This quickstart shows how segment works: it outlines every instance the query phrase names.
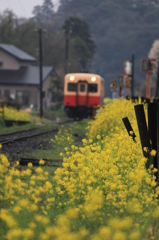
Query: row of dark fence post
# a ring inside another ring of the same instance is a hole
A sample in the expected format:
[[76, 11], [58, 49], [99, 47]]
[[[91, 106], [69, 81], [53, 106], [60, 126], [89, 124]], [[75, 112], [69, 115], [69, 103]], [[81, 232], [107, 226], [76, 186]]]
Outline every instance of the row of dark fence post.
[[[145, 98], [141, 99], [142, 102], [146, 102], [148, 106], [148, 126], [147, 126], [145, 113], [144, 108], [144, 103], [135, 105], [134, 107], [136, 116], [137, 123], [139, 131], [140, 138], [143, 154], [148, 160], [147, 159], [146, 168], [148, 169], [151, 163], [155, 166], [153, 167], [158, 169], [158, 171], [156, 174], [156, 180], [159, 185], [159, 99], [154, 99], [151, 103], [149, 99], [143, 99]], [[122, 119], [129, 135], [132, 136], [132, 137], [134, 141], [136, 136], [127, 117]], [[152, 150], [156, 150], [156, 155], [154, 156], [150, 156], [151, 149]], [[135, 99], [135, 97], [131, 99], [133, 102], [138, 101], [138, 100], [137, 96]], [[132, 134], [129, 133], [132, 132]]]

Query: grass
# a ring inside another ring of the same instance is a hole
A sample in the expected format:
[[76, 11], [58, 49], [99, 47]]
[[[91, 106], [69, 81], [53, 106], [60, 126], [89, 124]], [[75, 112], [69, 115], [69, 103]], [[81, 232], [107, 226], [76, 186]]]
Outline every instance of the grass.
[[62, 121], [68, 119], [65, 115], [65, 113], [63, 109], [60, 109], [56, 111], [50, 111], [46, 112], [46, 115], [44, 112], [44, 116], [45, 117], [41, 118], [37, 115], [39, 115], [38, 111], [33, 111], [31, 112], [30, 123], [24, 125], [18, 126], [20, 125], [14, 124], [14, 125], [10, 127], [6, 127], [4, 122], [1, 118], [0, 121], [0, 134], [2, 134], [10, 132], [18, 131], [27, 129], [36, 127], [44, 124], [45, 125], [51, 125], [55, 123], [57, 123], [57, 117], [59, 121]]
[[[45, 159], [61, 159], [62, 161], [62, 156], [60, 156], [60, 153], [65, 151], [65, 147], [70, 147], [71, 144], [67, 141], [68, 137], [73, 134], [73, 138], [74, 142], [71, 143], [79, 147], [82, 145], [82, 140], [85, 136], [87, 123], [88, 123], [88, 120], [84, 120], [75, 123], [70, 126], [66, 126], [62, 128], [60, 127], [61, 130], [59, 134], [58, 132], [58, 139], [55, 135], [55, 138], [48, 136], [50, 137], [46, 137], [44, 141], [47, 143], [48, 143], [48, 145], [47, 150], [45, 146], [41, 145], [41, 149], [35, 150], [29, 150], [29, 149], [23, 152], [22, 155], [24, 157], [32, 158]], [[60, 140], [63, 139], [62, 141]]]
[[31, 122], [23, 125], [19, 125], [15, 124], [14, 125], [10, 127], [6, 127], [4, 122], [0, 119], [0, 134], [3, 134], [16, 131], [26, 130], [32, 128], [43, 126], [45, 126], [46, 129], [53, 125], [53, 124], [57, 122], [48, 119], [36, 117], [35, 116], [31, 116]]
[[[67, 120], [68, 118], [66, 115], [66, 114], [63, 108], [62, 107], [56, 110], [45, 110], [43, 116], [48, 119], [51, 119], [55, 121], [58, 119], [61, 121]], [[33, 111], [32, 114], [32, 116], [39, 116], [39, 113], [37, 111]]]
[[5, 127], [1, 129], [0, 127], [0, 134], [10, 133], [18, 131], [27, 130], [31, 128], [36, 128], [40, 127], [39, 128], [41, 127], [45, 130], [49, 130], [51, 128], [52, 130], [53, 126], [55, 129], [55, 126], [54, 126], [50, 124], [40, 124], [30, 123], [20, 126], [16, 125], [9, 127]]
[[61, 108], [56, 111], [51, 111], [54, 116], [61, 117], [65, 118], [66, 116], [66, 115], [63, 108]]
[[29, 123], [24, 125], [18, 126], [20, 125], [14, 125], [10, 127], [5, 127], [5, 125], [2, 129], [0, 126], [0, 134], [12, 132], [17, 131], [24, 130], [35, 127], [37, 125], [33, 123]]

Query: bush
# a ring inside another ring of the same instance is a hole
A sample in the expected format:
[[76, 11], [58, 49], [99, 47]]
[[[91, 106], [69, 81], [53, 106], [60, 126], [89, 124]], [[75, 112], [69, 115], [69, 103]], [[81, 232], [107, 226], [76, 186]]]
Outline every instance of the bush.
[[64, 102], [57, 102], [55, 105], [50, 107], [50, 109], [54, 111], [58, 110], [62, 107], [63, 103]]
[[13, 100], [11, 101], [4, 101], [0, 102], [0, 105], [8, 107], [12, 107], [18, 110], [20, 110], [21, 106], [19, 103]]

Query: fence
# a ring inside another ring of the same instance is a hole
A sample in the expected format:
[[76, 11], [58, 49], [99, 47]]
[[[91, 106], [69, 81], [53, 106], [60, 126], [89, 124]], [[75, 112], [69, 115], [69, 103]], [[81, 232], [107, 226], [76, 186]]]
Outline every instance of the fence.
[[[141, 99], [146, 102], [148, 106], [148, 126], [147, 126], [145, 113], [144, 109], [144, 105], [143, 103], [135, 105], [134, 108], [136, 116], [137, 123], [139, 131], [140, 138], [143, 154], [148, 160], [147, 161], [146, 166], [147, 170], [151, 164], [155, 165], [153, 166], [158, 169], [158, 171], [156, 174], [156, 180], [159, 185], [159, 100], [159, 99], [154, 99], [151, 103], [149, 99]], [[127, 117], [122, 119], [129, 135], [133, 137], [133, 141], [134, 140], [136, 135], [135, 134]], [[156, 154], [154, 157], [149, 155], [152, 149], [156, 150]], [[138, 101], [137, 97], [135, 100]], [[134, 99], [131, 100], [134, 101]], [[147, 151], [144, 150], [146, 149]]]

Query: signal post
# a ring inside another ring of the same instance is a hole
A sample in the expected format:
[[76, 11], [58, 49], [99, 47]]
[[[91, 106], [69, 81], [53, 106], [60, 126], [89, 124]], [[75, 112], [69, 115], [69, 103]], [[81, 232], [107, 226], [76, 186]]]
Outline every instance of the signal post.
[[132, 78], [132, 62], [130, 61], [125, 61], [124, 67], [124, 71], [125, 75], [124, 74], [125, 83], [125, 87], [128, 88], [129, 88], [129, 96], [130, 98], [132, 94], [133, 95], [132, 91], [131, 93], [132, 86], [132, 82], [131, 84]]
[[151, 97], [151, 76], [153, 72], [153, 70], [155, 66], [155, 62], [156, 60], [152, 58], [146, 58], [148, 59], [143, 59], [141, 62], [141, 72], [146, 72], [146, 98], [150, 99]]
[[124, 74], [122, 73], [118, 76], [119, 84], [119, 97], [122, 97], [123, 93], [122, 91], [124, 87], [125, 91], [127, 88], [129, 92], [128, 94], [130, 98], [132, 94], [133, 96], [133, 81], [132, 83], [133, 79], [133, 65], [134, 63], [130, 61], [126, 60], [128, 61], [125, 61], [124, 66]]
[[117, 97], [116, 90], [117, 92], [117, 87], [116, 83], [117, 85], [117, 80], [115, 79], [116, 80], [111, 80], [110, 89], [112, 92], [112, 97], [113, 99]]
[[122, 96], [122, 92], [123, 84], [124, 76], [122, 72], [118, 77], [119, 81], [119, 96], [121, 99]]

